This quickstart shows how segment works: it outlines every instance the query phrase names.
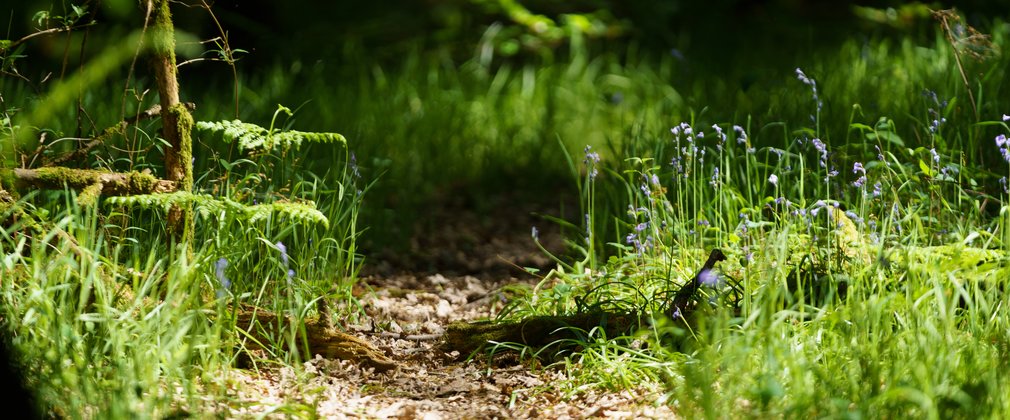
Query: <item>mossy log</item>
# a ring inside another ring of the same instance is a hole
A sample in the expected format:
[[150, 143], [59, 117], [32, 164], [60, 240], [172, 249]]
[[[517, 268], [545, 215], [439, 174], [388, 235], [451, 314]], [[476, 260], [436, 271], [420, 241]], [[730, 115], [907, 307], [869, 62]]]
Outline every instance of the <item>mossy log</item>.
[[281, 317], [269, 311], [244, 309], [237, 313], [237, 327], [249, 335], [252, 339], [245, 342], [245, 349], [250, 350], [257, 350], [267, 343], [275, 344], [280, 340], [282, 346], [287, 347], [286, 339], [293, 327], [298, 331], [295, 339], [299, 346], [306, 345], [310, 358], [317, 354], [328, 359], [348, 360], [361, 366], [374, 368], [378, 373], [394, 369], [398, 366], [395, 361], [387, 357], [379, 350], [366, 341], [354, 336], [327, 327], [316, 319], [305, 319], [304, 329], [297, 328], [291, 324], [292, 320], [287, 317]]
[[[454, 323], [447, 328], [442, 347], [445, 352], [457, 351], [464, 357], [476, 351], [482, 350], [495, 343], [516, 343], [538, 348], [553, 345], [564, 347], [573, 340], [585, 340], [589, 332], [601, 328], [607, 338], [611, 338], [630, 334], [651, 322], [652, 316], [633, 313], [618, 313], [597, 311], [565, 316], [537, 316], [514, 322], [497, 324], [489, 323], [470, 324], [463, 322]], [[670, 304], [665, 306], [663, 314], [678, 323], [691, 323], [697, 308], [694, 304], [698, 290], [705, 281], [701, 274], [713, 269], [715, 264], [727, 258], [720, 249], [713, 249], [708, 258], [699, 270], [697, 275], [678, 290]]]
[[454, 322], [447, 327], [441, 346], [444, 352], [458, 351], [461, 357], [465, 357], [477, 351], [485, 350], [496, 343], [515, 343], [538, 348], [554, 345], [565, 347], [572, 340], [586, 340], [589, 332], [601, 328], [606, 337], [616, 337], [632, 333], [649, 322], [648, 318], [638, 314], [626, 314], [606, 312], [592, 312], [580, 314], [561, 316], [540, 316], [532, 317], [515, 322], [499, 323], [484, 322], [480, 323]]
[[61, 167], [46, 167], [48, 168], [28, 169], [19, 168], [11, 169], [0, 169], [0, 178], [7, 180], [17, 189], [31, 188], [46, 189], [61, 189], [67, 187], [80, 191], [78, 202], [83, 205], [89, 205], [95, 203], [99, 195], [114, 196], [172, 192], [176, 190], [178, 184], [172, 181], [159, 179], [148, 173], [134, 171], [130, 172], [120, 173], [86, 169], [76, 169]]

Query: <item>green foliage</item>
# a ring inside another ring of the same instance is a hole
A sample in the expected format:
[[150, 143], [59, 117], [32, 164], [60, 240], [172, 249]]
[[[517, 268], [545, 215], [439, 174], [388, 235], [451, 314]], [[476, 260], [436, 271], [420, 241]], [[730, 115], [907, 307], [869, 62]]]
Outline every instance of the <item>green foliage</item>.
[[196, 127], [200, 130], [221, 134], [224, 140], [228, 142], [237, 142], [241, 151], [250, 152], [269, 152], [282, 149], [299, 148], [302, 142], [329, 143], [339, 143], [346, 146], [347, 142], [343, 135], [337, 133], [321, 132], [305, 132], [293, 130], [278, 130], [273, 127], [280, 111], [292, 116], [291, 110], [280, 105], [274, 115], [270, 128], [265, 128], [258, 125], [244, 122], [239, 120], [210, 122], [197, 122]]
[[219, 217], [226, 217], [241, 220], [247, 220], [252, 223], [265, 221], [274, 216], [285, 216], [293, 223], [318, 223], [325, 227], [329, 227], [329, 222], [325, 215], [320, 212], [312, 201], [296, 202], [275, 202], [267, 204], [245, 205], [235, 201], [227, 197], [217, 198], [209, 194], [197, 194], [181, 191], [170, 193], [109, 197], [105, 202], [110, 205], [145, 208], [159, 208], [166, 212], [173, 206], [193, 206], [195, 211], [204, 218]]

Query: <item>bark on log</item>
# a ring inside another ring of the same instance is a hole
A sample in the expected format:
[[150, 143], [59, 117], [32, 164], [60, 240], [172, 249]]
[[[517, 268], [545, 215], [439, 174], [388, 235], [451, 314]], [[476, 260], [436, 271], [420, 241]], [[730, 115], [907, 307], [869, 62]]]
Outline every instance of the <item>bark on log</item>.
[[[371, 367], [380, 372], [394, 369], [399, 365], [365, 340], [327, 327], [314, 318], [305, 321], [304, 331], [299, 329], [295, 339], [298, 346], [307, 345], [310, 358], [317, 354], [325, 358], [347, 360], [366, 367]], [[289, 336], [292, 327], [290, 318], [280, 316], [268, 311], [243, 309], [237, 315], [237, 326], [256, 340], [246, 340], [245, 347], [250, 350], [261, 349], [260, 344], [272, 343], [277, 344], [278, 339], [283, 349], [289, 344], [283, 339]]]
[[[442, 345], [442, 350], [446, 352], [458, 351], [461, 357], [466, 357], [475, 352], [483, 350], [497, 343], [516, 343], [537, 348], [555, 345], [562, 347], [570, 346], [574, 342], [585, 340], [587, 332], [601, 328], [608, 338], [630, 334], [651, 322], [651, 316], [647, 314], [602, 312], [602, 311], [563, 316], [540, 316], [527, 318], [520, 321], [500, 324], [456, 322], [448, 326]], [[696, 294], [704, 281], [703, 273], [714, 268], [715, 263], [727, 259], [720, 249], [713, 249], [708, 258], [696, 275], [677, 292], [673, 300], [662, 312], [674, 322], [686, 326], [695, 322], [694, 317], [704, 311], [697, 311]]]
[[637, 314], [627, 314], [604, 312], [594, 312], [564, 316], [543, 316], [531, 317], [520, 321], [499, 324], [456, 322], [448, 326], [441, 347], [444, 352], [458, 351], [461, 357], [466, 357], [474, 352], [484, 350], [498, 343], [515, 343], [539, 348], [555, 345], [562, 347], [571, 344], [570, 340], [585, 340], [588, 332], [598, 328], [603, 330], [607, 337], [616, 337], [632, 333], [648, 322], [647, 318]]
[[60, 167], [48, 167], [50, 168], [26, 169], [18, 168], [0, 170], [0, 178], [12, 179], [15, 188], [32, 187], [42, 189], [60, 189], [67, 187], [78, 190], [98, 187], [97, 194], [113, 196], [159, 193], [174, 192], [178, 185], [172, 181], [159, 179], [150, 174], [142, 172], [133, 172], [119, 173], [85, 169], [76, 169]]

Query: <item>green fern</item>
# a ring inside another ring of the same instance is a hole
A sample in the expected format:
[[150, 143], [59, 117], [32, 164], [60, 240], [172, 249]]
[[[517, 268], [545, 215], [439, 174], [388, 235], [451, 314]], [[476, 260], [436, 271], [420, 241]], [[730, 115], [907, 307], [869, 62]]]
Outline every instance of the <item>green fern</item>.
[[109, 204], [149, 209], [154, 208], [159, 208], [167, 212], [173, 205], [186, 206], [192, 205], [199, 216], [204, 219], [208, 219], [212, 217], [231, 217], [252, 222], [264, 220], [274, 215], [283, 215], [300, 222], [318, 223], [328, 228], [329, 222], [325, 215], [316, 209], [313, 202], [278, 202], [248, 206], [225, 197], [217, 198], [207, 194], [195, 194], [188, 192], [181, 191], [170, 193], [110, 197], [105, 202]]
[[346, 146], [346, 139], [342, 134], [325, 132], [305, 132], [293, 130], [275, 130], [274, 126], [278, 113], [284, 112], [291, 116], [291, 111], [287, 108], [279, 105], [278, 111], [274, 115], [269, 129], [255, 124], [243, 122], [239, 120], [210, 122], [197, 122], [196, 126], [199, 130], [214, 133], [221, 133], [224, 140], [229, 142], [236, 141], [241, 151], [271, 151], [280, 148], [298, 148], [303, 141], [322, 143], [340, 143]]

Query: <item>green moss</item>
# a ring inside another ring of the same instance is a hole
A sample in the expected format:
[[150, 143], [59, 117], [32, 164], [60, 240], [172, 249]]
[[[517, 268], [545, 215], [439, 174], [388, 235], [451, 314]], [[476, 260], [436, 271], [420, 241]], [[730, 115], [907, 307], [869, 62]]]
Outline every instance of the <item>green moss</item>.
[[[176, 60], [175, 53], [175, 49], [174, 28], [168, 0], [159, 0], [154, 7], [153, 20], [153, 26], [152, 47], [155, 53], [169, 58], [170, 62], [174, 64]], [[176, 69], [172, 68], [171, 70], [174, 75]]]
[[185, 105], [180, 103], [171, 107], [168, 112], [172, 113], [176, 117], [177, 125], [177, 130], [179, 137], [179, 156], [184, 169], [184, 177], [179, 190], [186, 191], [191, 191], [193, 187], [192, 146], [192, 130], [194, 126], [194, 120]]
[[102, 191], [102, 183], [94, 183], [84, 188], [77, 196], [77, 204], [83, 207], [89, 207], [94, 205], [97, 203]]
[[94, 184], [99, 182], [99, 176], [104, 172], [95, 170], [88, 170], [74, 169], [62, 167], [48, 167], [35, 170], [38, 178], [44, 185], [59, 186], [65, 184], [76, 186], [82, 186]]
[[127, 174], [127, 181], [129, 190], [134, 192], [145, 193], [153, 192], [159, 180], [151, 174], [134, 171]]

